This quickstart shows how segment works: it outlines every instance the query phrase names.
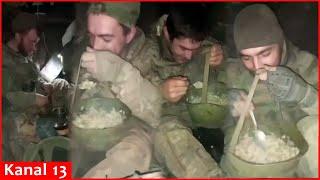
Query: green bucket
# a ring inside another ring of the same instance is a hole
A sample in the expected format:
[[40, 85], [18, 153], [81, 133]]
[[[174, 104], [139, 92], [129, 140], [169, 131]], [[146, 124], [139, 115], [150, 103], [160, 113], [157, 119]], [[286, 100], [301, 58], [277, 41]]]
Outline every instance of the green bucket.
[[87, 111], [90, 107], [94, 107], [96, 109], [102, 109], [107, 112], [110, 112], [113, 108], [117, 111], [123, 111], [125, 115], [124, 122], [120, 124], [113, 127], [100, 129], [93, 129], [81, 128], [77, 126], [72, 123], [72, 138], [80, 145], [91, 151], [104, 151], [110, 147], [111, 147], [121, 140], [122, 138], [126, 136], [127, 132], [126, 131], [128, 123], [123, 123], [128, 121], [131, 114], [131, 112], [128, 107], [117, 99], [107, 98], [94, 98], [82, 101], [76, 108], [79, 115]]
[[294, 142], [295, 146], [299, 148], [299, 154], [292, 158], [284, 161], [265, 164], [261, 164], [249, 162], [242, 159], [235, 155], [226, 148], [225, 153], [221, 160], [220, 165], [223, 170], [229, 177], [296, 177], [296, 172], [297, 166], [301, 157], [306, 153], [308, 149], [308, 145], [306, 141], [295, 125], [294, 123], [281, 121], [280, 124], [280, 128], [279, 132], [275, 132], [274, 128], [270, 129], [265, 126], [260, 126], [264, 132], [272, 132], [280, 137], [280, 135], [286, 135], [291, 138], [289, 139]]
[[187, 108], [189, 112], [193, 125], [197, 127], [214, 128], [219, 128], [224, 125], [224, 121], [229, 110], [228, 107], [228, 98], [227, 89], [225, 85], [221, 83], [212, 83], [208, 85], [207, 103], [200, 103], [201, 101], [202, 89], [193, 87], [189, 88], [187, 95]]

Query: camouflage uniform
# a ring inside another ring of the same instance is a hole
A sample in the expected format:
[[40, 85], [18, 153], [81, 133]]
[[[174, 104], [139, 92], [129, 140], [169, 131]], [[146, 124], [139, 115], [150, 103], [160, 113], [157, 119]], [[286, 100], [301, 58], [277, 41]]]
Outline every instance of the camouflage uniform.
[[[44, 108], [40, 109], [36, 104], [36, 96], [45, 90], [41, 89], [45, 82], [39, 75], [39, 70], [35, 64], [35, 54], [30, 57], [26, 57], [12, 49], [8, 45], [15, 40], [11, 39], [3, 48], [3, 93], [2, 98], [4, 103], [3, 110], [4, 144], [5, 148], [4, 159], [17, 160], [17, 161], [21, 160], [27, 145], [33, 146], [33, 142], [38, 142], [40, 139], [57, 134], [53, 126], [54, 121], [49, 118], [44, 118], [38, 119], [38, 113], [46, 109]], [[12, 31], [14, 34], [24, 32], [33, 29], [37, 29], [38, 25], [36, 16], [31, 14], [22, 12], [15, 17], [12, 22]], [[52, 86], [55, 91], [60, 80], [55, 80], [52, 85]], [[11, 153], [10, 158], [6, 155]]]
[[[183, 126], [174, 118], [168, 117], [161, 119], [166, 122], [160, 124], [160, 109], [163, 102], [159, 88], [157, 87], [162, 80], [155, 71], [152, 71], [153, 68], [162, 68], [154, 64], [159, 62], [159, 46], [154, 40], [145, 39], [143, 33], [139, 32], [133, 41], [127, 48], [124, 54], [121, 54], [121, 58], [110, 53], [106, 52], [96, 52], [97, 62], [97, 80], [100, 82], [110, 81], [112, 85], [112, 93], [107, 93], [107, 88], [103, 90], [103, 94], [107, 96], [113, 94], [130, 108], [133, 114], [151, 126], [155, 128], [155, 135], [150, 137], [150, 133], [141, 129], [130, 131], [135, 132], [125, 138], [119, 143], [108, 151], [106, 155], [107, 159], [103, 161], [89, 171], [84, 177], [103, 177], [107, 174], [111, 177], [122, 177], [132, 172], [135, 168], [141, 171], [147, 171], [146, 166], [142, 166], [148, 161], [148, 151], [142, 151], [145, 155], [138, 160], [136, 159], [142, 152], [137, 151], [143, 147], [144, 150], [153, 149], [158, 161], [166, 165], [171, 173], [178, 177], [216, 177], [222, 172], [216, 168], [217, 165], [205, 150], [200, 143], [195, 140], [189, 129]], [[141, 75], [150, 80], [157, 86], [155, 86], [141, 77]], [[151, 140], [155, 142], [155, 148], [151, 147]], [[181, 142], [176, 146], [172, 146], [177, 140]], [[108, 61], [100, 61], [105, 58], [112, 56], [113, 58], [108, 58]], [[131, 146], [128, 149], [128, 142], [129, 138]], [[113, 169], [117, 169], [110, 173], [105, 173]], [[134, 151], [136, 156], [131, 156]], [[171, 159], [172, 154], [175, 158]]]
[[[297, 174], [304, 176], [309, 172], [308, 176], [317, 176], [317, 162], [313, 161], [317, 155], [315, 142], [319, 141], [311, 138], [316, 138], [318, 113], [318, 102], [317, 95], [318, 79], [317, 58], [308, 52], [300, 50], [289, 41], [284, 38], [283, 33], [272, 11], [266, 5], [252, 5], [245, 10], [239, 13], [241, 16], [238, 15], [235, 22], [235, 40], [238, 50], [269, 45], [279, 41], [283, 42], [282, 49], [282, 54], [280, 64], [278, 68], [285, 68], [290, 70], [292, 75], [302, 79], [301, 81], [296, 80], [292, 87], [305, 87], [307, 90], [299, 92], [291, 87], [288, 99], [282, 98], [279, 94], [272, 94], [272, 87], [270, 87], [269, 80], [271, 77], [268, 71], [268, 80], [259, 82], [257, 86], [252, 100], [255, 107], [254, 111], [257, 118], [257, 123], [260, 129], [276, 133], [286, 132], [286, 125], [298, 123], [298, 127], [310, 145], [307, 153], [302, 159], [299, 166]], [[254, 75], [246, 69], [240, 59], [227, 59], [224, 64], [224, 68], [219, 75], [219, 79], [227, 84], [229, 88], [232, 88], [248, 92], [254, 77]], [[236, 121], [229, 119], [226, 122], [224, 129], [226, 135], [225, 140], [225, 144], [229, 143]], [[241, 134], [247, 131], [252, 125], [251, 121], [246, 118]], [[222, 159], [221, 167], [226, 168], [224, 164]], [[313, 126], [313, 129], [307, 129]]]
[[[11, 150], [12, 156], [13, 160], [22, 160], [22, 156], [24, 151], [24, 147], [31, 142], [36, 142], [39, 140], [35, 132], [35, 120], [39, 111], [35, 104], [36, 94], [35, 89], [37, 81], [38, 75], [35, 65], [31, 61], [29, 57], [25, 57], [9, 48], [6, 44], [3, 48], [3, 63], [2, 67], [3, 81], [3, 93], [2, 98], [4, 103], [3, 106], [3, 127], [4, 141], [3, 145], [7, 147], [3, 149]], [[11, 147], [9, 149], [9, 143]], [[9, 157], [4, 157], [5, 159]]]
[[[255, 116], [261, 118], [257, 118], [257, 124], [263, 129], [272, 129], [274, 132], [281, 131], [281, 125], [281, 121], [297, 123], [299, 121], [304, 121], [303, 118], [318, 120], [317, 108], [318, 110], [317, 91], [316, 87], [318, 86], [317, 73], [318, 73], [316, 57], [305, 51], [300, 50], [287, 40], [286, 43], [286, 51], [281, 62], [281, 66], [287, 67], [294, 71], [298, 75], [302, 77], [306, 81], [309, 92], [303, 100], [297, 104], [281, 102], [277, 101], [270, 93], [265, 82], [260, 81], [256, 88], [254, 96], [252, 101], [255, 107]], [[227, 59], [224, 65], [226, 69], [222, 72], [220, 72], [219, 79], [227, 84], [229, 88], [239, 89], [248, 91], [255, 75], [250, 73], [242, 63], [240, 59]], [[236, 121], [228, 119], [225, 125], [224, 130], [226, 135], [225, 144], [229, 143], [232, 133], [232, 127], [235, 125]], [[250, 119], [245, 119], [244, 130], [252, 126]], [[317, 156], [314, 152], [312, 157]], [[314, 123], [318, 123], [315, 120]]]
[[[157, 87], [143, 77], [149, 70], [151, 59], [158, 58], [156, 53], [145, 38], [144, 34], [141, 30], [137, 28], [137, 32], [133, 40], [125, 48], [122, 54], [119, 56], [107, 51], [98, 51], [95, 53], [97, 61], [97, 73], [94, 79], [98, 84], [96, 88], [82, 92], [76, 99], [75, 106], [85, 99], [95, 97], [100, 97], [117, 98], [128, 106], [134, 116], [140, 119], [134, 124], [128, 126], [125, 132], [119, 132], [119, 137], [124, 134], [124, 138], [120, 139], [118, 143], [106, 150], [106, 159], [97, 164], [87, 172], [84, 176], [94, 178], [115, 177], [124, 177], [134, 173], [135, 169], [141, 172], [148, 171], [151, 165], [152, 149], [152, 132], [160, 123], [159, 118], [161, 105], [163, 100]], [[103, 6], [110, 10], [108, 15], [113, 17], [126, 26], [131, 27], [134, 23], [134, 18], [128, 21], [121, 12], [125, 14], [129, 12], [130, 16], [138, 16], [139, 12], [137, 12], [135, 7], [138, 3], [98, 3], [92, 6], [96, 8]], [[81, 73], [79, 83], [81, 83], [85, 74]]]
[[[206, 151], [193, 135], [191, 130], [186, 127], [192, 127], [192, 125], [184, 100], [176, 103], [165, 102], [162, 107], [162, 119], [163, 123], [157, 128], [155, 135], [155, 154], [158, 161], [167, 167], [170, 172], [176, 177], [217, 177], [222, 175], [221, 171], [217, 164]], [[154, 27], [151, 35], [152, 43], [154, 43], [158, 49], [161, 57], [152, 62], [151, 71], [148, 75], [152, 82], [158, 86], [165, 80], [170, 77], [177, 76], [187, 76], [191, 82], [198, 80], [192, 75], [190, 63], [182, 64], [175, 62], [169, 49], [169, 46], [166, 42], [162, 32], [167, 15], [163, 15]], [[206, 40], [202, 44], [199, 53], [192, 58], [191, 62], [204, 62], [205, 53], [216, 42]]]
[[[280, 111], [280, 105], [283, 118], [289, 121], [295, 122], [295, 123], [304, 117], [311, 114], [313, 115], [317, 114], [316, 110], [317, 104], [316, 98], [317, 94], [316, 88], [318, 84], [317, 75], [317, 64], [316, 57], [305, 51], [301, 51], [290, 42], [286, 40], [286, 49], [284, 53], [283, 59], [281, 61], [281, 66], [288, 67], [302, 77], [309, 85], [310, 91], [303, 101], [299, 102], [298, 106], [290, 103], [278, 103], [275, 99], [269, 92], [267, 87], [265, 83], [260, 82], [257, 87], [253, 98], [253, 102], [255, 106], [255, 112], [258, 117], [268, 117], [269, 121], [275, 121], [276, 117], [277, 117], [276, 113]], [[219, 79], [224, 82], [231, 88], [240, 89], [244, 90], [248, 92], [254, 76], [245, 68], [240, 59], [229, 59], [224, 63], [225, 70], [219, 74]]]

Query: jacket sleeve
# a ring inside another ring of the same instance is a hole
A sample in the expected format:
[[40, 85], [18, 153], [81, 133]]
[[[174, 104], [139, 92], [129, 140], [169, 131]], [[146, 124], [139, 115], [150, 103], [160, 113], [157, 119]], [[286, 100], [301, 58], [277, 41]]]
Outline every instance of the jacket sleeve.
[[126, 104], [131, 110], [134, 115], [143, 120], [153, 127], [157, 127], [160, 122], [159, 120], [162, 102], [163, 101], [159, 89], [147, 80], [142, 77], [139, 70], [133, 67], [132, 65], [121, 58], [120, 57], [109, 52], [96, 52], [97, 64], [97, 73], [96, 78], [100, 81], [110, 81], [112, 84], [112, 90], [120, 100]]
[[318, 62], [317, 57], [306, 51], [301, 50], [297, 50], [299, 51], [296, 51], [297, 69], [294, 70], [306, 81], [306, 85], [307, 89], [305, 97], [299, 102], [299, 105], [303, 111], [310, 115], [318, 115]]
[[25, 109], [33, 105], [35, 105], [36, 93], [34, 92], [25, 92], [17, 90], [14, 87], [14, 79], [10, 73], [10, 71], [5, 67], [4, 66], [2, 71], [3, 75], [3, 96], [10, 102], [11, 106], [15, 109]]
[[299, 105], [303, 111], [310, 115], [318, 115], [318, 90], [311, 85], [307, 84], [307, 89], [305, 97], [299, 102]]

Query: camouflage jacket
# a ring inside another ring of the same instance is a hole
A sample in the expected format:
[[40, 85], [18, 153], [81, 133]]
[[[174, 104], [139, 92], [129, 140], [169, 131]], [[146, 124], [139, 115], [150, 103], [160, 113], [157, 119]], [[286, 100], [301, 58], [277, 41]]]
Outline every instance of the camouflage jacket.
[[155, 127], [159, 125], [160, 108], [163, 100], [158, 88], [145, 78], [144, 77], [148, 74], [152, 60], [158, 58], [158, 53], [150, 45], [141, 30], [139, 30], [130, 44], [128, 44], [125, 50], [121, 55], [121, 57], [106, 51], [100, 51], [96, 52], [97, 64], [97, 73], [96, 78], [102, 86], [101, 91], [102, 96], [107, 97], [113, 97], [117, 98], [127, 105], [132, 112], [132, 114], [146, 122], [153, 127]]
[[[303, 118], [307, 116], [317, 115], [318, 104], [317, 95], [318, 80], [317, 77], [318, 72], [317, 65], [317, 58], [308, 52], [300, 50], [287, 40], [284, 45], [284, 49], [280, 66], [284, 66], [290, 69], [305, 80], [308, 87], [307, 93], [303, 100], [297, 104], [295, 103], [286, 103], [277, 101], [274, 97], [272, 97], [268, 91], [267, 86], [264, 82], [260, 81], [257, 86], [253, 99], [253, 103], [255, 107], [254, 113], [261, 128], [273, 129], [273, 130], [281, 128], [281, 118], [285, 122], [291, 122], [296, 123]], [[228, 87], [248, 91], [253, 81], [254, 75], [246, 69], [240, 59], [229, 59], [223, 64], [224, 68], [219, 74], [219, 81], [226, 83]], [[235, 123], [235, 121], [227, 121], [225, 128], [232, 127]], [[245, 122], [245, 126], [249, 127], [251, 123], [250, 119]]]
[[2, 98], [5, 102], [4, 103], [4, 108], [9, 111], [22, 111], [34, 105], [35, 105], [35, 101], [36, 93], [35, 91], [36, 83], [38, 83], [38, 72], [36, 67], [29, 57], [25, 57], [11, 49], [7, 44], [3, 48], [3, 62], [2, 66], [3, 82], [2, 81], [3, 93]]
[[[175, 62], [169, 49], [170, 45], [166, 41], [164, 37], [163, 31], [164, 25], [167, 15], [163, 15], [156, 24], [152, 26], [151, 32], [149, 35], [151, 42], [156, 48], [159, 52], [159, 58], [152, 62], [151, 69], [148, 78], [155, 84], [159, 86], [163, 81], [170, 77], [179, 76], [187, 76], [191, 83], [198, 81], [201, 74], [202, 76], [205, 59], [205, 56], [208, 51], [208, 48], [211, 48], [214, 44], [218, 43], [215, 39], [209, 38], [203, 41], [199, 50], [192, 58], [188, 63], [182, 64]], [[163, 105], [162, 116], [171, 115], [178, 116], [182, 120], [189, 126], [192, 126], [191, 123], [184, 99], [176, 103], [165, 102]], [[202, 66], [196, 69], [192, 66]], [[210, 71], [213, 71], [212, 67]]]
[[[163, 15], [155, 25], [153, 25], [151, 32], [149, 35], [153, 43], [153, 45], [157, 46], [157, 50], [158, 50], [160, 54], [160, 58], [153, 62], [152, 63], [152, 72], [156, 74], [153, 75], [158, 77], [159, 78], [157, 82], [158, 84], [169, 77], [174, 76], [191, 76], [193, 75], [189, 73], [188, 64], [190, 63], [182, 64], [175, 62], [173, 58], [169, 48], [170, 46], [166, 41], [164, 37], [163, 30], [165, 21], [167, 17], [167, 15]], [[202, 42], [200, 49], [197, 54], [193, 56], [191, 61], [189, 62], [196, 61], [204, 61], [204, 55], [207, 51], [213, 45], [218, 43], [215, 39], [211, 38], [208, 38]]]

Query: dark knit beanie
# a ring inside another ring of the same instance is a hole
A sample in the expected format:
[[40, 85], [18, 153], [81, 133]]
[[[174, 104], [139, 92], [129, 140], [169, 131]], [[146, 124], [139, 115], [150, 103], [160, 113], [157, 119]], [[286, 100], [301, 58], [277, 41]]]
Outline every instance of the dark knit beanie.
[[269, 7], [265, 5], [261, 4], [255, 4], [247, 7], [240, 11], [235, 20], [234, 25], [234, 40], [238, 51], [245, 49], [264, 46], [277, 43], [282, 43], [284, 39], [283, 31], [282, 30], [275, 15]]

